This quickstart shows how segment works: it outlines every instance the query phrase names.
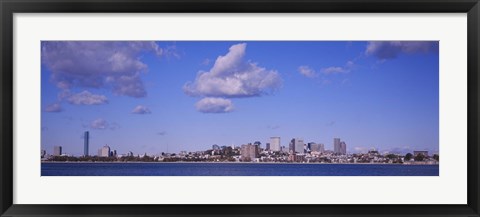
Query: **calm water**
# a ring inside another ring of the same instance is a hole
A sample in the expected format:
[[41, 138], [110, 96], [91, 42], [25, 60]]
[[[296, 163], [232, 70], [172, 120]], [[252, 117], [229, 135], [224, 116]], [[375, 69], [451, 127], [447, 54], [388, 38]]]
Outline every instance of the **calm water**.
[[383, 165], [373, 164], [266, 164], [262, 163], [258, 164], [250, 163], [41, 163], [41, 170], [42, 176], [439, 176], [439, 165], [401, 165], [387, 164]]

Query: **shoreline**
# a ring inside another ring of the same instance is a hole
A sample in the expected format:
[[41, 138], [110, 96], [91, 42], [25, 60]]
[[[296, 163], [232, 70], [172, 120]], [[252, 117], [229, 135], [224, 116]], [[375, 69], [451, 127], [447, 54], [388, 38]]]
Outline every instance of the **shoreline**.
[[201, 164], [290, 164], [313, 165], [402, 165], [406, 166], [427, 165], [439, 165], [439, 163], [435, 164], [421, 164], [423, 163], [417, 164], [418, 163], [408, 164], [383, 163], [311, 163], [289, 162], [180, 162], [182, 161], [176, 162], [82, 162], [71, 162], [64, 161], [66, 162], [60, 161], [41, 161], [41, 164], [56, 164], [61, 163], [76, 164], [74, 163], [81, 164], [89, 163], [94, 164], [110, 164], [117, 163], [124, 164], [122, 163], [131, 164], [176, 164], [174, 163], [181, 164], [196, 164], [194, 163]]

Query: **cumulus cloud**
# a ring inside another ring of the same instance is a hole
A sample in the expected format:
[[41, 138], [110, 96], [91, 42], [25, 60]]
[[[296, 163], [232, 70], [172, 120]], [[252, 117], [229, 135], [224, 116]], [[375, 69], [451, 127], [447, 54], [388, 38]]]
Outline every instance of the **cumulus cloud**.
[[114, 94], [133, 97], [142, 97], [146, 96], [146, 91], [143, 82], [139, 76], [148, 70], [148, 66], [141, 60], [140, 55], [145, 52], [150, 52], [160, 56], [164, 54], [164, 50], [155, 42], [139, 41], [134, 42], [116, 41], [46, 41], [42, 43], [41, 54], [42, 62], [51, 72], [50, 80], [60, 89], [67, 90], [75, 87], [80, 88], [104, 88], [111, 89]]
[[332, 74], [345, 73], [349, 72], [349, 69], [348, 69], [344, 67], [339, 67], [331, 66], [333, 67], [323, 68], [322, 71], [324, 74]]
[[44, 110], [46, 112], [62, 112], [63, 110], [60, 104], [58, 103], [52, 103], [54, 104], [47, 105]]
[[141, 105], [136, 106], [134, 109], [133, 109], [131, 113], [136, 114], [150, 114], [151, 112], [149, 108], [145, 106]]
[[314, 71], [316, 70], [314, 70], [308, 66], [302, 66], [298, 67], [298, 72], [306, 77], [310, 78], [314, 78], [318, 76], [316, 72]]
[[90, 128], [92, 129], [105, 130], [107, 129], [114, 130], [120, 127], [120, 125], [114, 122], [110, 123], [104, 119], [103, 118], [99, 118], [94, 120], [90, 123]]
[[139, 74], [136, 74], [132, 76], [121, 76], [117, 78], [108, 77], [107, 79], [108, 83], [112, 83], [112, 89], [113, 93], [119, 95], [124, 95], [138, 98], [143, 97], [147, 95], [144, 85], [141, 79], [140, 78]]
[[90, 128], [91, 127], [93, 129], [99, 129], [104, 130], [102, 129], [107, 129], [109, 125], [107, 121], [104, 119], [100, 118], [98, 119], [97, 119], [91, 122]]
[[256, 63], [244, 60], [246, 52], [246, 43], [233, 45], [229, 48], [229, 52], [225, 55], [217, 58], [213, 66], [208, 72], [200, 71], [197, 75], [195, 81], [186, 83], [183, 88], [185, 93], [191, 96], [218, 97], [228, 98], [241, 97], [246, 97], [259, 96], [270, 93], [280, 87], [281, 83], [281, 79], [278, 72], [261, 67]]
[[354, 61], [347, 61], [347, 63], [343, 66], [333, 66], [321, 69], [322, 73], [326, 75], [335, 74], [339, 74], [346, 73], [350, 72], [355, 65]]
[[196, 109], [201, 112], [206, 113], [226, 113], [230, 112], [234, 110], [234, 107], [231, 101], [232, 100], [221, 98], [207, 97], [202, 99], [195, 104]]
[[381, 60], [391, 59], [395, 58], [402, 53], [411, 54], [415, 53], [419, 53], [438, 52], [438, 42], [430, 41], [374, 41], [368, 43], [366, 49], [365, 54], [369, 56], [374, 56]]
[[99, 105], [108, 103], [108, 100], [106, 96], [93, 94], [88, 91], [84, 91], [76, 94], [69, 94], [67, 93], [61, 94], [60, 98], [65, 98], [67, 102], [71, 104], [78, 105]]

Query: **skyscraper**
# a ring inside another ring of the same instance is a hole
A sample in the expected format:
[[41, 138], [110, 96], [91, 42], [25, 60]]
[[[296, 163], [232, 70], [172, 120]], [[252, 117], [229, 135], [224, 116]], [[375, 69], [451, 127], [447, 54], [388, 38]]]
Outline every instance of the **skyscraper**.
[[100, 156], [103, 157], [110, 157], [111, 155], [110, 151], [110, 147], [107, 145], [106, 145], [102, 147], [99, 151]]
[[334, 138], [334, 154], [342, 155], [346, 155], [346, 144], [345, 142], [340, 140], [340, 138]]
[[54, 146], [54, 150], [53, 155], [56, 156], [61, 156], [62, 154], [62, 146]]
[[303, 154], [306, 152], [304, 151], [305, 147], [304, 144], [303, 139], [297, 138], [295, 138], [291, 140], [290, 145], [290, 149], [292, 152], [293, 153], [299, 153]]
[[324, 148], [324, 144], [318, 143], [309, 143], [310, 145], [310, 150], [311, 152], [315, 152], [324, 153], [325, 152]]
[[340, 138], [334, 138], [334, 142], [333, 140], [334, 146], [334, 153], [336, 154], [340, 154], [341, 152], [340, 141], [341, 143]]
[[89, 156], [89, 131], [85, 131], [84, 136], [84, 156]]
[[341, 141], [340, 146], [340, 154], [342, 155], [346, 155], [346, 143], [343, 141]]
[[270, 150], [273, 151], [281, 151], [281, 148], [280, 137], [271, 137], [270, 140]]
[[319, 146], [319, 152], [321, 153], [325, 153], [325, 147], [323, 143], [318, 144]]

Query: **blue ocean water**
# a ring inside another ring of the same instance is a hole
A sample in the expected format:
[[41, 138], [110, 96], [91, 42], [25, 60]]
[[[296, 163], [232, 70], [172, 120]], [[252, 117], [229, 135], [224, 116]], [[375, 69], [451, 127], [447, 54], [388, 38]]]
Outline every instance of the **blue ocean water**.
[[278, 164], [256, 163], [41, 163], [41, 175], [44, 176], [439, 176], [439, 165], [408, 165], [386, 164]]

